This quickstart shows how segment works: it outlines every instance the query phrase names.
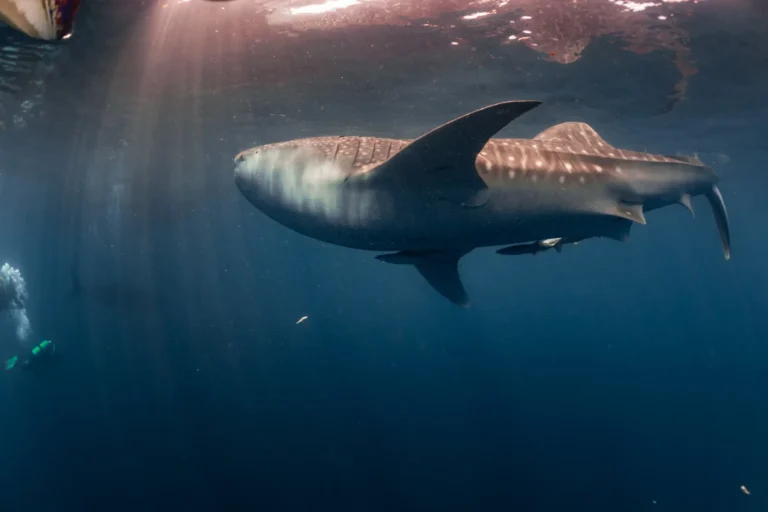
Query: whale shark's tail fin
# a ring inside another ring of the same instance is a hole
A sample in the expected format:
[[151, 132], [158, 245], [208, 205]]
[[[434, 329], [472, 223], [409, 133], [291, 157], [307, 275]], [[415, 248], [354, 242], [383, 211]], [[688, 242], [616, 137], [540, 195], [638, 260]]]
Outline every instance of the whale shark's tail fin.
[[458, 261], [470, 251], [403, 251], [376, 256], [378, 260], [394, 264], [407, 264], [414, 265], [419, 272], [436, 291], [455, 304], [465, 308], [469, 306], [469, 298], [461, 280], [458, 270]]
[[724, 254], [726, 260], [730, 259], [731, 251], [730, 233], [728, 217], [726, 209], [722, 195], [717, 186], [713, 186], [711, 190], [705, 195], [713, 211]]

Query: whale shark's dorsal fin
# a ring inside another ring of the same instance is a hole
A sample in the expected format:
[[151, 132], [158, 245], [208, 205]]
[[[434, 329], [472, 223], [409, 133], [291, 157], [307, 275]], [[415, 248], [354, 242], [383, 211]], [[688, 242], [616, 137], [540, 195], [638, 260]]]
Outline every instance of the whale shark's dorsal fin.
[[731, 248], [729, 222], [727, 212], [722, 195], [717, 186], [713, 186], [711, 190], [705, 194], [709, 202], [715, 218], [724, 254], [726, 260], [729, 260], [731, 256]]
[[589, 147], [610, 148], [613, 147], [605, 141], [592, 127], [585, 123], [577, 122], [566, 122], [551, 127], [535, 136], [534, 140], [555, 142], [559, 142], [584, 145]]
[[443, 199], [473, 207], [482, 206], [487, 200], [486, 186], [475, 170], [476, 158], [489, 139], [516, 118], [539, 105], [540, 101], [509, 101], [485, 107], [465, 115], [434, 129], [413, 141], [391, 158], [369, 173], [371, 179], [384, 181], [395, 186], [402, 182], [423, 183], [425, 189]]

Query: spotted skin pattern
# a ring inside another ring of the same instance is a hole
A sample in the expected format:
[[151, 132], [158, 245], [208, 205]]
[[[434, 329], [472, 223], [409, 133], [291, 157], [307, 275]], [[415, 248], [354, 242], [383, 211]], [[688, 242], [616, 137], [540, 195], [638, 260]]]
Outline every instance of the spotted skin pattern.
[[[564, 123], [542, 133], [535, 139], [490, 139], [476, 159], [476, 171], [486, 181], [516, 180], [550, 181], [562, 184], [586, 184], [588, 179], [604, 174], [608, 177], [620, 175], [625, 171], [620, 161], [680, 164], [679, 160], [664, 156], [615, 148], [605, 142], [595, 130], [585, 123]], [[242, 152], [235, 160], [246, 157], [256, 151], [295, 147], [310, 148], [317, 152], [326, 162], [335, 164], [338, 169], [350, 176], [361, 175], [369, 172], [388, 160], [409, 144], [412, 140], [354, 136], [333, 136], [303, 139], [266, 145]]]
[[463, 305], [469, 300], [457, 272], [458, 259], [478, 247], [508, 245], [500, 254], [531, 254], [592, 238], [627, 239], [631, 225], [647, 223], [643, 213], [677, 203], [691, 209], [691, 197], [704, 194], [712, 207], [726, 259], [730, 257], [730, 239], [727, 215], [715, 172], [693, 157], [672, 157], [614, 148], [587, 124], [571, 122], [555, 125], [531, 139], [489, 138], [516, 114], [530, 107], [530, 102], [505, 102], [466, 114], [414, 140], [353, 136], [316, 137], [265, 145], [241, 152], [236, 158], [235, 181], [242, 194], [267, 216], [295, 231], [324, 242], [357, 249], [398, 252], [376, 257], [388, 263], [414, 265], [434, 289], [456, 304]]

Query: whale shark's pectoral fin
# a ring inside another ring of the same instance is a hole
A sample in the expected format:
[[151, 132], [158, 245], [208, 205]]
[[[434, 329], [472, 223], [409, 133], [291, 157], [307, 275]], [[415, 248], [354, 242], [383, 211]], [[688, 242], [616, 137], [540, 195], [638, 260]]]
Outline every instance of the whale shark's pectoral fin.
[[469, 307], [469, 298], [458, 272], [458, 263], [460, 258], [469, 251], [443, 252], [432, 252], [403, 251], [394, 253], [375, 256], [378, 260], [394, 264], [407, 264], [414, 265], [419, 272], [436, 291], [455, 304], [464, 307]]
[[717, 187], [713, 186], [710, 192], [706, 193], [706, 197], [709, 202], [714, 215], [724, 254], [726, 260], [730, 260], [731, 251], [730, 232], [727, 212], [722, 195]]
[[478, 155], [489, 139], [513, 120], [542, 103], [537, 101], [510, 101], [489, 106], [465, 115], [438, 127], [413, 141], [370, 173], [370, 178], [392, 188], [402, 188], [405, 183], [423, 188], [425, 192], [466, 207], [481, 207], [488, 199], [485, 182], [479, 177], [475, 168], [475, 162]]

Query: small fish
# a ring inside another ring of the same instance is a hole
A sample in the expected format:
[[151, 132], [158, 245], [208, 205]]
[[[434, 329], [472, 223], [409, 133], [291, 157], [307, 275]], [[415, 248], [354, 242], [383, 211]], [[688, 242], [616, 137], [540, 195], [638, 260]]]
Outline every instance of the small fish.
[[303, 322], [308, 319], [308, 316], [303, 316], [296, 322], [296, 326], [297, 325]]
[[747, 489], [745, 485], [741, 485], [740, 490], [746, 495], [750, 495], [750, 491]]

